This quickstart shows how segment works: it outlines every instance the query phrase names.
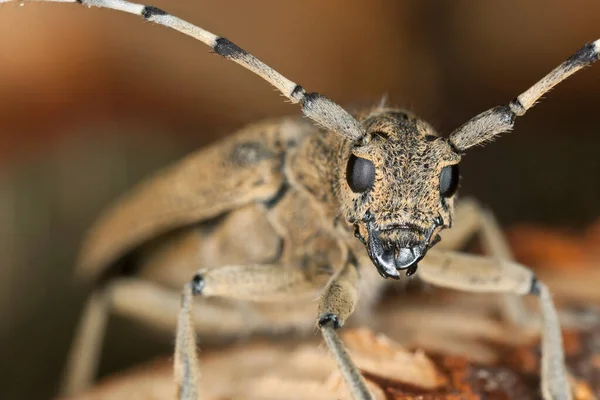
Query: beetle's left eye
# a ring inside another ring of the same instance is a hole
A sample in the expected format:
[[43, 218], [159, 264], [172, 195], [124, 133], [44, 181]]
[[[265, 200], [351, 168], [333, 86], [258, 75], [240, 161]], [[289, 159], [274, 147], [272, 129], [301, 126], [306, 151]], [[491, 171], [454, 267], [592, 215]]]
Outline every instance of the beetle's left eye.
[[348, 161], [346, 173], [346, 179], [352, 191], [356, 193], [364, 192], [373, 186], [375, 179], [375, 165], [369, 160], [358, 157], [352, 154]]
[[453, 164], [455, 165], [450, 165], [443, 168], [440, 174], [440, 187], [439, 185], [441, 195], [445, 197], [451, 197], [455, 193], [458, 188], [459, 178], [459, 171], [458, 164]]

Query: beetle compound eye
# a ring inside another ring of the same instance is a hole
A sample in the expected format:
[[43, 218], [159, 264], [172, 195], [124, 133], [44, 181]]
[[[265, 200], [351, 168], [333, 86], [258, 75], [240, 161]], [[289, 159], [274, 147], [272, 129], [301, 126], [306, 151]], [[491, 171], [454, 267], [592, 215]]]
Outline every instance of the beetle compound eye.
[[440, 174], [440, 192], [442, 196], [447, 197], [451, 197], [456, 191], [458, 187], [459, 179], [459, 171], [458, 164], [453, 164], [455, 165], [450, 165], [443, 168]]
[[346, 179], [352, 191], [356, 193], [364, 192], [373, 186], [375, 178], [375, 165], [369, 160], [358, 157], [352, 154], [349, 159], [346, 172]]

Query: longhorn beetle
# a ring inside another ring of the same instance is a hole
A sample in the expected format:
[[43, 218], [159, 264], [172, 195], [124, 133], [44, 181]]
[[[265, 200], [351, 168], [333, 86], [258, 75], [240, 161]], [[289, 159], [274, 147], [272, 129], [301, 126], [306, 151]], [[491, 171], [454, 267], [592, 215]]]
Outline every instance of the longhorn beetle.
[[[335, 358], [354, 399], [372, 399], [363, 378], [345, 350], [336, 332], [353, 312], [361, 291], [382, 289], [371, 276], [374, 270], [384, 279], [419, 273], [420, 279], [438, 286], [474, 292], [506, 293], [505, 314], [516, 316], [521, 306], [513, 295], [535, 295], [539, 300], [543, 320], [542, 339], [541, 388], [544, 399], [571, 399], [558, 318], [548, 289], [529, 269], [510, 260], [493, 217], [468, 201], [454, 211], [454, 201], [459, 179], [458, 165], [465, 150], [488, 141], [507, 130], [556, 84], [599, 59], [600, 40], [588, 44], [511, 102], [480, 113], [443, 139], [432, 127], [409, 112], [380, 105], [351, 114], [321, 94], [306, 91], [224, 37], [220, 37], [154, 7], [117, 0], [55, 0], [113, 9], [138, 15], [148, 21], [174, 29], [207, 44], [216, 53], [256, 73], [279, 90], [290, 102], [300, 104], [304, 114], [317, 125], [291, 117], [252, 125], [217, 144], [193, 154], [137, 187], [107, 211], [91, 231], [82, 249], [78, 269], [99, 284], [91, 296], [74, 345], [68, 371], [67, 391], [87, 385], [93, 373], [108, 309], [129, 311], [128, 299], [141, 300], [136, 312], [157, 323], [175, 323], [164, 316], [164, 304], [172, 304], [174, 292], [149, 283], [149, 279], [179, 282], [183, 273], [192, 277], [185, 283], [178, 317], [174, 367], [179, 399], [198, 399], [195, 331], [202, 331], [202, 324], [212, 325], [225, 332], [249, 329], [247, 308], [240, 312], [243, 302], [254, 303], [254, 317], [262, 323], [277, 327], [298, 324], [313, 312], [326, 343]], [[455, 251], [457, 244], [479, 231], [492, 256], [467, 255]], [[114, 277], [120, 263], [135, 260], [139, 278]], [[444, 241], [434, 249], [444, 228], [458, 227], [444, 233]], [[317, 306], [311, 301], [317, 294], [320, 299]], [[194, 329], [193, 320], [201, 323]]]

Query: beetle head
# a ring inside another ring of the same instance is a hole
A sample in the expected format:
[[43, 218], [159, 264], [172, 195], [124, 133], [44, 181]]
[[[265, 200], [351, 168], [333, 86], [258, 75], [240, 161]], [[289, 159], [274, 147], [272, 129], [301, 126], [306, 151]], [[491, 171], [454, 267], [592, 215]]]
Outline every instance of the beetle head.
[[438, 136], [430, 125], [403, 110], [380, 109], [361, 120], [366, 132], [362, 140], [346, 148], [339, 169], [339, 190], [342, 206], [342, 212], [347, 221], [355, 226], [356, 235], [366, 246], [371, 259], [383, 277], [399, 278], [399, 270], [406, 270], [407, 275], [414, 273], [418, 262], [439, 239], [439, 231], [452, 225], [454, 195], [458, 186], [458, 164], [460, 156], [446, 139]]

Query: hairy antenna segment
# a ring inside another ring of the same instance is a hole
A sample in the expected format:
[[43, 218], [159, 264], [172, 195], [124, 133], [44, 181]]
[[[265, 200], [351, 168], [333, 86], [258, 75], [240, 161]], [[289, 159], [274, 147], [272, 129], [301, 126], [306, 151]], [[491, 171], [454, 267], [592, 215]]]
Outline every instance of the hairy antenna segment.
[[450, 136], [450, 141], [458, 151], [462, 151], [476, 145], [485, 143], [500, 134], [509, 131], [513, 128], [516, 117], [524, 115], [544, 95], [561, 82], [578, 71], [590, 65], [600, 58], [600, 39], [586, 45], [553, 70], [506, 106], [499, 106], [486, 111], [476, 116], [454, 131]]

